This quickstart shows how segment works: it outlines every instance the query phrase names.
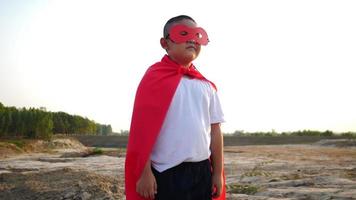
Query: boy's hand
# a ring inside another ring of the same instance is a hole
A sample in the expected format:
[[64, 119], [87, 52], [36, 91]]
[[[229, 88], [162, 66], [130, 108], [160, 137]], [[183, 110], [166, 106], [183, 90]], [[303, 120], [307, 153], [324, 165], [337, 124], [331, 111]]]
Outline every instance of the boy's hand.
[[152, 172], [150, 163], [150, 161], [148, 166], [147, 164], [143, 171], [140, 178], [139, 179], [136, 184], [136, 192], [146, 199], [154, 199], [157, 192], [157, 187], [156, 180]]
[[213, 173], [212, 176], [212, 196], [213, 198], [217, 198], [221, 195], [222, 191], [223, 183], [223, 178], [221, 174], [219, 174]]

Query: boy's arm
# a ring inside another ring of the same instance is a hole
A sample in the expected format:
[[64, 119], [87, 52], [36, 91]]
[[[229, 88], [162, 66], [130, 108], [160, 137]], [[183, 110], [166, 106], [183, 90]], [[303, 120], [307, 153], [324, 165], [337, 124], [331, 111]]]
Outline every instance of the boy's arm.
[[136, 192], [140, 194], [141, 196], [145, 198], [154, 199], [155, 195], [157, 192], [157, 187], [156, 180], [153, 174], [151, 167], [151, 161], [152, 160], [148, 159], [142, 173], [140, 178], [139, 179], [136, 184]]
[[212, 175], [212, 187], [213, 197], [215, 198], [220, 196], [222, 192], [223, 182], [222, 172], [223, 168], [223, 138], [220, 127], [220, 123], [215, 123], [217, 124], [211, 124], [211, 147], [210, 145], [211, 152], [211, 156], [212, 170], [213, 168]]

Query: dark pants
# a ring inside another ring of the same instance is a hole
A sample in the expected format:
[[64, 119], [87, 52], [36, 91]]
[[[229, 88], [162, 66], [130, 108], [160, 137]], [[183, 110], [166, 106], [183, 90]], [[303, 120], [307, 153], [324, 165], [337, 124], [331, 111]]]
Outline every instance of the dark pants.
[[157, 193], [154, 200], [211, 200], [211, 184], [212, 186], [211, 177], [211, 166], [209, 160], [205, 160], [200, 162], [184, 162], [179, 165], [164, 171], [160, 173], [153, 168], [152, 168], [157, 184]]

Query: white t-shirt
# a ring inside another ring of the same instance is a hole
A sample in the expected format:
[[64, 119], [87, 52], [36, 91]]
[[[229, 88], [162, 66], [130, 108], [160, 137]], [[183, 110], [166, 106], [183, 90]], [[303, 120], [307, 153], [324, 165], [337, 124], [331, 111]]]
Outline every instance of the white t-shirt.
[[152, 151], [151, 156], [152, 165], [157, 171], [161, 172], [177, 165], [183, 162], [197, 162], [210, 158], [210, 147], [211, 137], [210, 133], [211, 129], [211, 124], [224, 122], [224, 117], [216, 90], [211, 85], [209, 82], [203, 80], [193, 79], [183, 76], [177, 88], [169, 108], [164, 122]]

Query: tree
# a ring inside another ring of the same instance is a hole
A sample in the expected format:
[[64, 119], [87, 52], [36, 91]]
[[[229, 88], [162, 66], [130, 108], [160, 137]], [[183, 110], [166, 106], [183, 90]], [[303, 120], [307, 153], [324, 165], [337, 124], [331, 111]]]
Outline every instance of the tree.
[[51, 114], [42, 111], [38, 111], [38, 115], [36, 125], [36, 138], [46, 139], [50, 139], [52, 137], [53, 133], [53, 123]]
[[57, 113], [48, 112], [43, 106], [39, 109], [32, 108], [26, 109], [27, 108], [18, 109], [14, 107], [6, 107], [0, 102], [0, 137], [9, 136], [16, 136], [32, 138], [36, 138], [49, 139], [54, 133], [77, 134], [98, 134], [107, 135], [112, 133], [111, 125], [102, 125], [94, 121], [84, 117], [76, 115], [70, 115], [66, 113], [62, 112], [55, 112]]

